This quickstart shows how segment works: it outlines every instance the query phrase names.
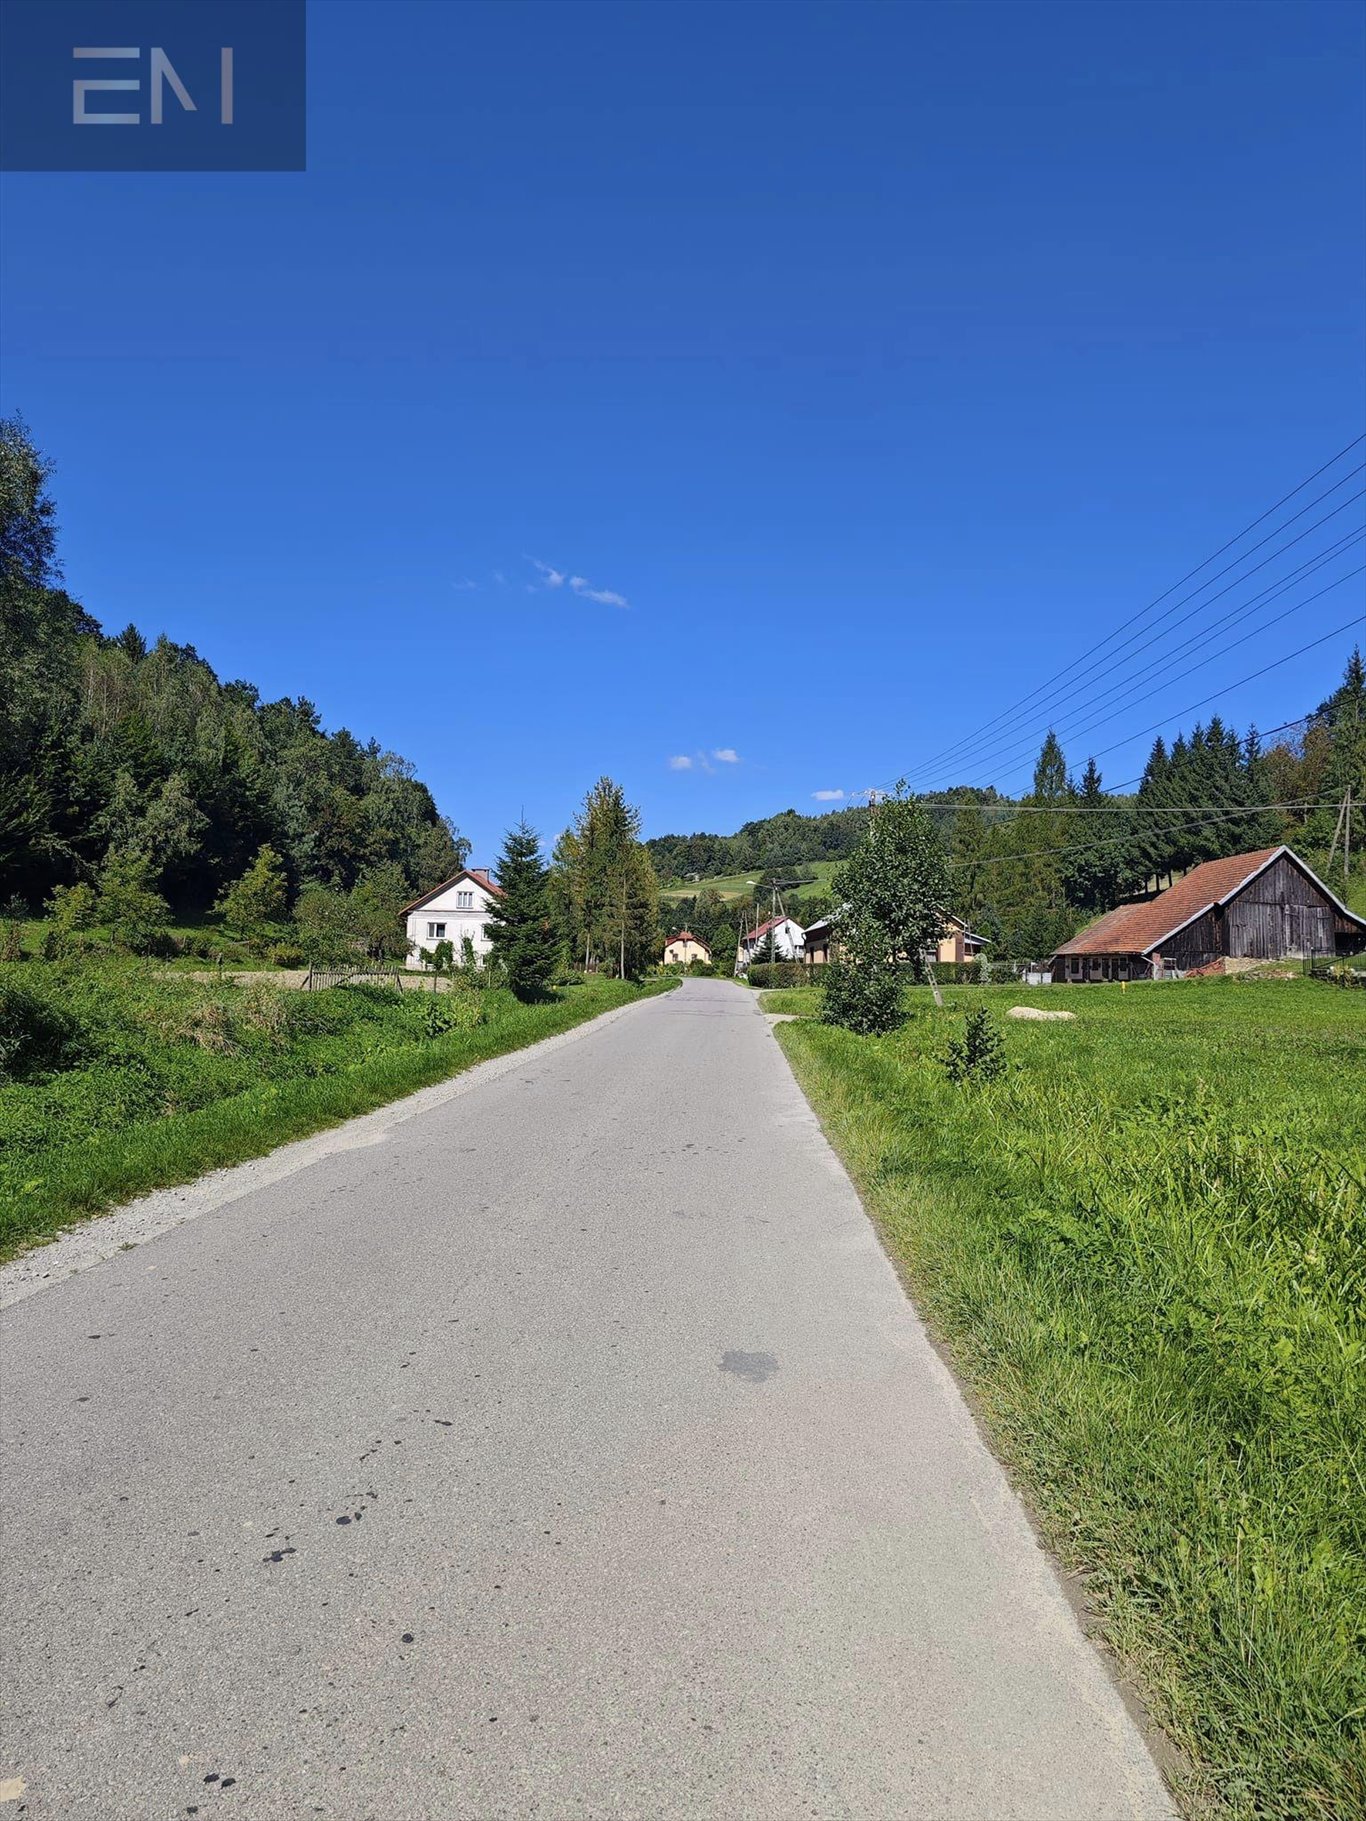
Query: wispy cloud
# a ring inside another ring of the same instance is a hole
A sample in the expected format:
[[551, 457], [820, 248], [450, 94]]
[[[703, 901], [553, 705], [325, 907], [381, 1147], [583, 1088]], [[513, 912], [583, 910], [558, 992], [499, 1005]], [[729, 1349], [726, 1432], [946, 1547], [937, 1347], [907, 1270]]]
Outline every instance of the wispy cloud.
[[594, 588], [582, 576], [571, 576], [570, 587], [577, 595], [599, 604], [625, 609], [631, 605], [626, 597], [615, 590]]
[[457, 591], [478, 591], [479, 585], [477, 582], [468, 578], [463, 578], [452, 583], [453, 589]]
[[669, 757], [668, 764], [670, 769], [678, 771], [690, 771], [697, 770], [709, 775], [714, 775], [718, 765], [736, 765], [741, 763], [740, 755], [734, 747], [700, 749], [690, 754], [676, 754]]
[[821, 789], [811, 793], [814, 800], [824, 802], [840, 801], [844, 799], [845, 794], [842, 789]]
[[538, 588], [558, 590], [567, 583], [570, 591], [581, 598], [600, 605], [628, 609], [631, 603], [622, 593], [612, 589], [594, 587], [586, 577], [560, 569], [529, 554], [525, 559], [537, 571], [539, 582], [527, 585], [534, 590]]
[[566, 572], [556, 569], [551, 565], [529, 555], [526, 559], [538, 571], [543, 586], [549, 589], [555, 589], [563, 585], [566, 579]]

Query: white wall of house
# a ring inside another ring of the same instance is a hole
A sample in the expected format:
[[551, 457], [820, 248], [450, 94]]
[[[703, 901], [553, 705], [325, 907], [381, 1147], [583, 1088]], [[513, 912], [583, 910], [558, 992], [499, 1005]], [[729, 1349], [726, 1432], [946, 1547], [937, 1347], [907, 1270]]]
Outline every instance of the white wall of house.
[[482, 958], [490, 952], [491, 945], [485, 931], [491, 895], [476, 881], [467, 877], [443, 888], [430, 901], [407, 914], [406, 931], [409, 946], [406, 967], [421, 969], [420, 949], [432, 950], [442, 940], [451, 941], [457, 963], [461, 957], [463, 940], [470, 939], [476, 955]]
[[769, 932], [773, 937], [775, 954], [779, 960], [801, 960], [805, 951], [805, 935], [802, 926], [791, 918], [785, 918], [756, 941], [753, 937], [743, 938], [739, 944], [741, 966], [746, 968], [758, 948], [767, 948]]

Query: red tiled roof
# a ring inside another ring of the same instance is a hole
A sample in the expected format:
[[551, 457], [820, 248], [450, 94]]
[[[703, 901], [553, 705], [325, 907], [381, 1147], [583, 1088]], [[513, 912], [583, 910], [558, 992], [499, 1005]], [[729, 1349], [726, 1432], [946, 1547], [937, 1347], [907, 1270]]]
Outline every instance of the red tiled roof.
[[469, 878], [494, 896], [503, 896], [502, 891], [487, 869], [464, 868], [455, 875], [439, 884], [404, 906], [400, 914], [405, 916], [427, 904], [442, 892], [463, 879]]
[[1282, 850], [1279, 846], [1202, 863], [1152, 901], [1119, 906], [1056, 950], [1059, 955], [1120, 954], [1145, 954], [1193, 919], [1235, 892]]

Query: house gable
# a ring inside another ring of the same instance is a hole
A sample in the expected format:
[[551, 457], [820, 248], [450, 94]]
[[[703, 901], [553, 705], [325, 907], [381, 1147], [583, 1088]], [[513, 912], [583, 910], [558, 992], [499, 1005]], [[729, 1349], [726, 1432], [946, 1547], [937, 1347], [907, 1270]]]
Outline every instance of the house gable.
[[[481, 910], [495, 897], [503, 895], [486, 870], [480, 869], [462, 869], [462, 871], [405, 906], [402, 913], [405, 917], [421, 911], [436, 910], [453, 913], [459, 910]], [[470, 901], [465, 903], [458, 902], [463, 891], [471, 894]]]

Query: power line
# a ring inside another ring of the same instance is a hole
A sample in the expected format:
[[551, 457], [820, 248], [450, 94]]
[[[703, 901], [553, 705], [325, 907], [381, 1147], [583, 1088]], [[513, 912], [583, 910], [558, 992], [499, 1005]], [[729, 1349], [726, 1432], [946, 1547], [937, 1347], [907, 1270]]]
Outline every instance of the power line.
[[[1220, 649], [1198, 663], [1187, 667], [1181, 675], [1189, 675], [1214, 662], [1250, 639], [1259, 636], [1268, 629], [1366, 570], [1366, 565], [1360, 565], [1269, 619], [1237, 639], [1228, 642]], [[1119, 717], [1130, 707], [1161, 694], [1168, 686], [1167, 681], [1159, 681], [1154, 687], [1141, 690], [1124, 698], [1112, 709], [1080, 726], [1070, 726], [1065, 722], [1060, 724], [1062, 734], [1070, 740], [1075, 740]], [[1033, 751], [1037, 733], [1007, 752], [997, 754], [990, 762], [997, 767], [1014, 767], [1018, 761]], [[1135, 677], [1116, 687], [1125, 687], [1131, 682], [1141, 681], [1141, 677]], [[1098, 707], [1105, 698], [1101, 695], [1089, 707]], [[1089, 712], [1089, 708], [1083, 707], [1075, 711], [1084, 714]], [[1167, 720], [1186, 710], [1173, 711]], [[1237, 688], [1239, 684], [1231, 684], [1228, 689]], [[1113, 744], [1106, 752], [1116, 750]], [[981, 763], [988, 763], [985, 754]], [[1349, 620], [1348, 627], [1355, 623]]]
[[[1237, 544], [1366, 439], [1365, 434], [1355, 438], [1247, 525], [1236, 535], [1107, 635], [1038, 687], [974, 731], [913, 768], [917, 773], [948, 758], [1032, 704], [1056, 683], [1066, 678], [1090, 657], [1103, 650], [1121, 633], [1141, 620], [1173, 594]], [[1356, 473], [1362, 472], [1359, 465], [1227, 567], [1235, 567]], [[1197, 593], [1226, 572], [1228, 568], [1207, 579]]]
[[1351, 620], [1230, 685], [1182, 709], [1174, 711], [1149, 727], [1137, 731], [1106, 749], [1102, 749], [1091, 756], [1098, 758], [1127, 744], [1132, 740], [1169, 724], [1171, 720], [1178, 718], [1262, 676], [1361, 623], [1360, 616], [1354, 616]]
[[[1035, 858], [1060, 858], [1062, 850], [1056, 846], [1052, 848], [948, 862], [951, 869], [958, 870], [1004, 864], [1016, 864], [1020, 861]], [[1196, 817], [1184, 824], [1169, 825], [1157, 832], [1168, 834], [1181, 827], [1204, 828], [1214, 823], [1241, 820], [1269, 808], [1293, 807], [1273, 805], [1269, 806], [1245, 806]], [[1131, 836], [1125, 835], [1090, 844], [1087, 852], [1130, 845]], [[1337, 799], [1324, 799], [1322, 803], [1315, 803], [1311, 807], [1320, 807]]]
[[[932, 799], [921, 799], [932, 809], [958, 814], [973, 809], [989, 810], [998, 807], [1005, 813], [1002, 820], [1028, 814], [1053, 816], [1064, 815], [1179, 815], [1200, 814], [1228, 809], [1228, 804], [1154, 806], [1134, 803], [1099, 806], [1018, 804], [1004, 801], [998, 805], [985, 805], [972, 803], [939, 804]], [[1238, 813], [1250, 813], [1260, 810], [1288, 810], [1320, 807], [1324, 803], [1338, 801], [1336, 795], [1322, 799], [1247, 805]]]
[[[970, 757], [975, 766], [1010, 764], [1018, 754], [1033, 750], [1036, 741], [1050, 729], [1072, 740], [1089, 730], [1068, 725], [1075, 716], [1088, 713], [1121, 691], [1174, 667], [1177, 659], [1206, 640], [1212, 632], [1236, 625], [1273, 601], [1366, 535], [1364, 529], [1346, 534], [1327, 550], [1307, 560], [1288, 575], [1271, 584], [1218, 620], [1199, 630], [1183, 642], [1099, 693], [1092, 692], [1089, 701], [1078, 704], [1061, 722], [1053, 718], [1047, 726], [1039, 725], [1018, 745], [1003, 753], [1001, 749], [1005, 742], [1014, 739], [1015, 734], [1003, 732], [999, 738]], [[1251, 636], [1268, 629], [1293, 612], [1359, 573], [1359, 569], [1348, 572], [1323, 589], [1261, 624], [1244, 638], [1227, 642], [1220, 650], [1231, 650]], [[1215, 661], [1222, 652], [1215, 652], [1201, 664]], [[1163, 685], [1159, 685], [1145, 695], [1157, 694]]]

